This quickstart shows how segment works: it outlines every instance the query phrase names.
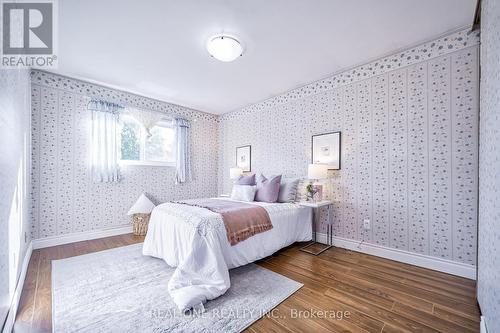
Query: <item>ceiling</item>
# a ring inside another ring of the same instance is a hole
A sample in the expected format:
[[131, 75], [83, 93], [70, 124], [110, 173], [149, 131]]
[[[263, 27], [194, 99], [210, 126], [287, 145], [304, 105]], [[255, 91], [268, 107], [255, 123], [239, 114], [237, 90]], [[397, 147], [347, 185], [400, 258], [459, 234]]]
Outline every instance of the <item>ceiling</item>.
[[[218, 0], [146, 0], [64, 0], [59, 2], [59, 69], [55, 72], [88, 80], [211, 113], [222, 114], [262, 100], [337, 72], [471, 24], [473, 20], [476, 0], [254, 0], [250, 1]], [[209, 56], [204, 45], [210, 36], [223, 32], [237, 36], [244, 45], [244, 55], [231, 63], [223, 63]]]

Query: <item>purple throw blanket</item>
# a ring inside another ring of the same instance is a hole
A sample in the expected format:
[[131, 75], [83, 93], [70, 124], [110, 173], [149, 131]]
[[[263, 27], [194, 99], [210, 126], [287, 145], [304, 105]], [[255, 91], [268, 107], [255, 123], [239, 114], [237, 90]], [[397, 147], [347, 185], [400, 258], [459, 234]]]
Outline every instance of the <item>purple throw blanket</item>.
[[263, 207], [255, 205], [239, 202], [227, 200], [205, 198], [207, 199], [195, 199], [175, 201], [175, 203], [183, 204], [208, 209], [213, 212], [221, 214], [223, 219], [226, 230], [228, 240], [232, 246], [256, 234], [267, 231], [273, 228], [268, 212]]

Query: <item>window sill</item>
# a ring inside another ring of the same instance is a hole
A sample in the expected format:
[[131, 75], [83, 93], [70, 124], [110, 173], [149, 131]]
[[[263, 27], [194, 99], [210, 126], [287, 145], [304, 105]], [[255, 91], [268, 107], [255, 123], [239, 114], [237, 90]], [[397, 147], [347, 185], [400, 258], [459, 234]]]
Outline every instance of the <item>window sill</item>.
[[165, 162], [145, 161], [122, 160], [121, 160], [119, 163], [120, 166], [147, 166], [166, 167], [170, 167], [174, 168], [176, 167], [175, 163]]

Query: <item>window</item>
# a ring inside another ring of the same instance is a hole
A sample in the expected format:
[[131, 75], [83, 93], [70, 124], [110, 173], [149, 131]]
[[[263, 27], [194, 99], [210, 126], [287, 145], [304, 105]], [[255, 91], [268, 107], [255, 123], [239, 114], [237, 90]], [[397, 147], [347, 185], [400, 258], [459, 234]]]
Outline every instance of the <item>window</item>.
[[120, 147], [121, 155], [120, 160], [130, 161], [134, 161], [140, 160], [140, 151], [142, 131], [140, 123], [130, 116], [123, 116], [121, 120], [119, 129], [120, 133]]
[[122, 115], [120, 118], [119, 135], [120, 147], [120, 163], [127, 164], [170, 166], [174, 166], [176, 158], [176, 143], [175, 130], [170, 121], [161, 120], [157, 122], [148, 130], [138, 121], [133, 117], [129, 115]]

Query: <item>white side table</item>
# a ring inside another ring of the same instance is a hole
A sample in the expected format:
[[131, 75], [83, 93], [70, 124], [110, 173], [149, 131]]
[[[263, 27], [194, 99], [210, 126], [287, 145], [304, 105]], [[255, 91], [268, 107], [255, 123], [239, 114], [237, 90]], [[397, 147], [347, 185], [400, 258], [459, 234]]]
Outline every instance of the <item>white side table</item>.
[[[330, 209], [334, 202], [323, 200], [325, 201], [321, 201], [315, 202], [309, 201], [299, 202], [299, 205], [313, 208], [312, 230], [316, 224], [319, 214], [319, 209], [322, 207], [327, 207], [328, 216], [327, 221], [328, 221], [327, 230], [327, 244], [318, 243], [317, 240], [316, 233], [313, 229], [313, 238], [312, 242], [301, 248], [300, 250], [309, 254], [318, 255], [323, 252], [332, 247], [331, 243], [332, 243], [333, 228], [330, 222]], [[320, 244], [325, 247], [315, 252], [309, 249], [310, 245], [311, 246], [315, 244]]]

